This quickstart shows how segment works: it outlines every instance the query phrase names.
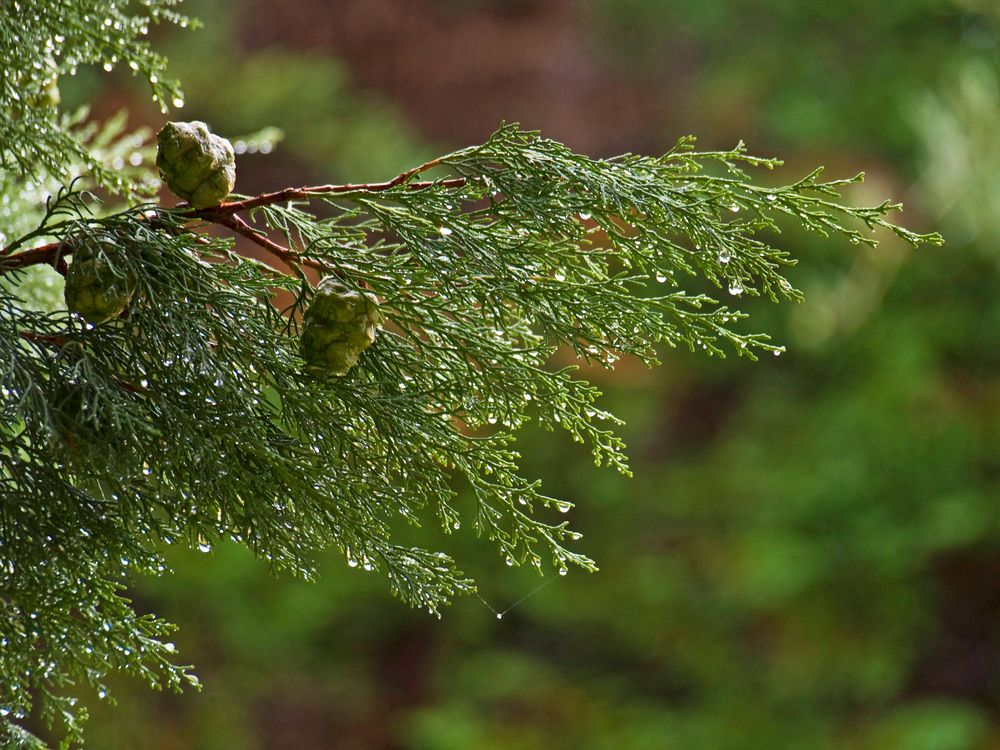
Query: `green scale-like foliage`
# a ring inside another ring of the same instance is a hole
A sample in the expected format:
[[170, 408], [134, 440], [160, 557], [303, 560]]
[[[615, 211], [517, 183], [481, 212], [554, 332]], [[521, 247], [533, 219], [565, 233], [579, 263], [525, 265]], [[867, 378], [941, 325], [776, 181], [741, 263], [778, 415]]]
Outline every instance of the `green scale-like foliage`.
[[[818, 172], [783, 187], [761, 187], [742, 168], [778, 164], [734, 151], [697, 153], [687, 139], [661, 158], [633, 155], [598, 161], [508, 124], [483, 144], [452, 153], [388, 183], [303, 189], [216, 208], [139, 206], [100, 217], [89, 195], [68, 187], [50, 198], [37, 228], [21, 231], [0, 254], [0, 489], [0, 711], [5, 719], [23, 719], [34, 708], [63, 721], [75, 737], [78, 715], [67, 695], [71, 684], [86, 680], [102, 692], [109, 670], [132, 671], [158, 686], [179, 687], [195, 679], [170, 661], [169, 625], [133, 612], [120, 587], [127, 574], [163, 572], [162, 545], [186, 545], [208, 551], [218, 539], [236, 539], [276, 568], [311, 578], [316, 550], [336, 546], [352, 565], [384, 575], [396, 596], [433, 612], [475, 586], [446, 554], [401, 543], [397, 522], [437, 522], [446, 534], [465, 527], [491, 540], [510, 563], [596, 569], [559, 513], [571, 507], [519, 474], [513, 434], [530, 419], [590, 446], [596, 462], [628, 472], [614, 417], [597, 406], [598, 390], [577, 375], [571, 357], [609, 369], [623, 356], [654, 364], [663, 344], [717, 356], [781, 351], [764, 335], [740, 332], [745, 313], [718, 303], [705, 292], [799, 300], [783, 272], [794, 260], [772, 243], [778, 218], [787, 217], [820, 234], [841, 233], [853, 242], [875, 243], [862, 229], [885, 227], [912, 244], [930, 240], [887, 223], [892, 204], [862, 209], [840, 203], [840, 190], [854, 180], [821, 181]], [[38, 243], [51, 242], [45, 261], [57, 268], [94, 261], [85, 250], [111, 241], [123, 251], [104, 255], [116, 279], [127, 280], [127, 309], [88, 323], [64, 310], [39, 312], [26, 303], [18, 289]], [[256, 239], [284, 262], [271, 265], [235, 253], [232, 238], [200, 231], [210, 221]], [[333, 344], [347, 347], [317, 378], [316, 359]], [[52, 145], [41, 138], [35, 146], [57, 161]], [[468, 504], [456, 503], [462, 485], [472, 490]]]
[[[231, 241], [189, 232], [190, 209], [137, 208], [102, 219], [89, 218], [82, 195], [62, 194], [40, 232], [73, 246], [85, 237], [115, 237], [124, 248], [120, 273], [139, 279], [128, 315], [91, 328], [60, 314], [27, 313], [11, 292], [2, 298], [4, 423], [0, 536], [5, 542], [0, 586], [7, 594], [3, 631], [23, 634], [6, 664], [3, 703], [26, 712], [32, 686], [54, 691], [69, 678], [100, 682], [104, 669], [69, 658], [59, 644], [88, 642], [98, 656], [140, 672], [174, 685], [185, 677], [160, 661], [164, 649], [148, 639], [162, 626], [140, 619], [129, 630], [110, 611], [125, 612], [112, 583], [130, 570], [157, 572], [161, 542], [208, 547], [221, 536], [243, 542], [275, 567], [312, 577], [314, 551], [336, 544], [352, 564], [387, 574], [392, 590], [408, 602], [435, 611], [453, 595], [472, 591], [472, 584], [442, 552], [409, 548], [393, 541], [394, 518], [420, 523], [432, 514], [449, 533], [466, 521], [515, 563], [595, 566], [567, 545], [578, 535], [549, 513], [569, 507], [518, 474], [513, 432], [531, 418], [591, 445], [596, 461], [627, 472], [622, 443], [604, 423], [615, 419], [596, 406], [598, 391], [567, 367], [550, 367], [562, 347], [605, 368], [624, 355], [655, 363], [657, 342], [718, 354], [781, 350], [764, 336], [737, 332], [744, 314], [680, 286], [696, 274], [727, 290], [797, 300], [798, 294], [780, 272], [793, 261], [759, 234], [782, 212], [800, 218], [806, 226], [870, 243], [870, 237], [839, 226], [843, 216], [882, 226], [889, 207], [850, 209], [831, 200], [844, 182], [820, 183], [815, 175], [781, 188], [758, 188], [739, 170], [742, 152], [698, 154], [685, 142], [661, 159], [633, 156], [595, 162], [556, 143], [506, 125], [485, 144], [441, 159], [450, 175], [434, 182], [316, 194], [327, 218], [316, 218], [303, 200], [258, 207], [249, 214], [286, 240], [296, 265], [324, 268], [364, 293], [364, 322], [371, 322], [367, 301], [375, 298], [385, 326], [342, 378], [313, 378], [299, 348], [326, 288], [234, 253]], [[474, 506], [456, 508], [456, 476], [472, 487]], [[272, 302], [279, 291], [295, 297], [284, 311]], [[104, 629], [109, 621], [123, 640], [110, 645]], [[720, 163], [728, 174], [712, 177], [702, 167]], [[98, 428], [104, 450], [85, 449]], [[79, 397], [65, 399], [66, 387], [86, 389]], [[87, 606], [68, 615], [67, 598]], [[68, 440], [67, 424], [82, 427]], [[913, 243], [921, 237], [894, 228]]]
[[165, 59], [150, 49], [144, 40], [152, 25], [163, 22], [189, 25], [188, 19], [172, 10], [180, 0], [146, 0], [141, 3], [126, 3], [115, 0], [11, 0], [0, 6], [0, 109], [0, 169], [34, 177], [47, 173], [65, 179], [72, 177], [72, 164], [80, 161], [102, 183], [119, 191], [130, 187], [127, 180], [96, 158], [73, 129], [71, 120], [61, 119], [56, 107], [59, 76], [73, 75], [81, 65], [100, 65], [108, 72], [121, 64], [149, 81], [154, 100], [165, 110], [169, 102], [181, 103], [178, 85], [165, 75]]

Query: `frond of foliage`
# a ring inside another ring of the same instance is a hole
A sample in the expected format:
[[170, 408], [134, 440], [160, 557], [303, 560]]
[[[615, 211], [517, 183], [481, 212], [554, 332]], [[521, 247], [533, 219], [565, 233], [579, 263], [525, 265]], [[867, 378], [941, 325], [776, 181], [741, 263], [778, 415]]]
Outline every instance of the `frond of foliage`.
[[0, 100], [4, 112], [0, 120], [0, 172], [33, 178], [47, 175], [67, 182], [74, 177], [72, 164], [81, 164], [99, 185], [117, 192], [128, 192], [133, 185], [124, 171], [112, 169], [88, 148], [73, 118], [59, 116], [59, 77], [74, 75], [80, 65], [99, 65], [108, 71], [123, 66], [148, 80], [153, 98], [166, 113], [168, 104], [182, 105], [179, 85], [165, 74], [166, 60], [151, 49], [145, 40], [153, 25], [165, 22], [188, 26], [191, 20], [173, 10], [180, 0], [145, 0], [139, 4], [116, 0], [11, 0], [0, 5]]
[[[148, 76], [161, 101], [176, 93], [160, 80], [162, 61], [138, 41], [152, 19], [179, 21], [166, 2], [146, 2], [147, 18], [130, 17], [113, 2], [76, 2], [18, 5], [34, 22], [15, 27], [8, 5], [0, 13], [0, 46], [9, 65], [0, 82], [0, 162], [6, 172], [0, 190], [42, 210], [34, 227], [5, 220], [0, 253], [0, 664], [0, 712], [14, 747], [35, 743], [16, 723], [35, 710], [77, 739], [83, 712], [76, 709], [71, 686], [86, 681], [104, 696], [109, 672], [128, 671], [163, 689], [197, 683], [187, 668], [174, 665], [165, 622], [134, 612], [121, 586], [128, 574], [162, 572], [164, 544], [209, 550], [222, 538], [240, 541], [276, 569], [313, 577], [317, 550], [338, 547], [350, 565], [385, 576], [393, 594], [432, 613], [475, 585], [445, 553], [402, 544], [398, 525], [434, 523], [449, 534], [466, 528], [491, 540], [508, 564], [595, 569], [562, 514], [571, 507], [519, 473], [513, 434], [531, 420], [589, 446], [596, 463], [629, 472], [613, 416], [599, 407], [599, 391], [579, 375], [579, 363], [609, 368], [626, 356], [652, 366], [667, 346], [718, 356], [782, 351], [766, 335], [741, 332], [745, 313], [712, 298], [800, 299], [783, 272], [795, 261], [776, 242], [779, 221], [790, 219], [815, 232], [873, 245], [871, 230], [885, 229], [914, 245], [941, 238], [916, 234], [888, 222], [894, 204], [858, 208], [842, 201], [841, 190], [860, 179], [823, 181], [819, 171], [784, 186], [761, 186], [746, 170], [778, 166], [744, 151], [698, 152], [688, 138], [660, 158], [632, 155], [597, 161], [513, 125], [504, 125], [483, 144], [445, 155], [382, 183], [288, 188], [199, 210], [144, 203], [103, 215], [95, 198], [67, 170], [89, 170], [90, 185], [121, 189], [136, 182], [48, 112], [24, 105], [33, 90], [10, 71], [35, 69], [50, 54], [61, 74], [84, 62], [124, 63]], [[308, 375], [299, 351], [300, 326], [321, 278], [330, 276], [376, 298], [385, 324], [356, 366], [343, 378]], [[26, 276], [43, 266], [62, 274], [81, 253], [105, 254], [117, 273], [139, 281], [123, 316], [98, 326], [32, 301]], [[235, 252], [235, 236], [247, 237], [269, 254], [267, 263]], [[41, 175], [62, 185], [26, 193], [24, 186]]]

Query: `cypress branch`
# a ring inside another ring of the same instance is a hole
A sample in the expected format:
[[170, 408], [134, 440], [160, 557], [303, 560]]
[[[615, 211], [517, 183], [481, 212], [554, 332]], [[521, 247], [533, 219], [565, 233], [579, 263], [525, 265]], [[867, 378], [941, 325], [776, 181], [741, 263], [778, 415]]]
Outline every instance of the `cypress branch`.
[[[529, 420], [590, 446], [595, 463], [629, 473], [615, 417], [598, 407], [599, 391], [563, 360], [609, 368], [626, 356], [654, 366], [666, 345], [719, 356], [782, 351], [767, 335], [741, 331], [746, 313], [714, 299], [765, 296], [774, 301], [802, 299], [785, 274], [795, 259], [776, 243], [779, 222], [790, 220], [816, 233], [874, 246], [873, 230], [884, 229], [912, 245], [941, 243], [938, 234], [918, 235], [889, 221], [898, 204], [854, 207], [840, 197], [858, 178], [823, 181], [820, 170], [778, 188], [756, 183], [748, 170], [780, 165], [735, 149], [699, 152], [687, 137], [660, 158], [631, 154], [598, 161], [507, 123], [484, 143], [434, 159], [384, 182], [285, 188], [200, 209], [140, 202], [154, 183], [110, 170], [77, 123], [15, 104], [17, 83], [7, 65], [0, 81], [0, 166], [18, 173], [2, 185], [5, 193], [29, 183], [56, 186], [51, 195], [35, 194], [35, 225], [7, 224], [0, 265], [0, 709], [10, 740], [33, 746], [16, 722], [36, 708], [78, 738], [80, 714], [66, 693], [71, 684], [87, 681], [103, 694], [109, 671], [128, 671], [161, 688], [197, 684], [189, 669], [175, 664], [169, 624], [134, 612], [121, 587], [127, 574], [164, 572], [163, 546], [182, 545], [207, 551], [222, 538], [243, 543], [273, 568], [312, 578], [318, 549], [339, 548], [350, 566], [380, 573], [401, 600], [436, 613], [453, 597], [476, 590], [457, 562], [438, 551], [405, 546], [393, 531], [397, 522], [437, 524], [448, 535], [466, 528], [489, 539], [509, 564], [595, 570], [563, 515], [571, 506], [520, 474], [512, 437]], [[47, 16], [25, 1], [29, 22], [16, 35], [13, 10], [0, 9], [0, 50], [29, 67], [51, 53], [60, 76], [82, 62], [135, 63], [162, 102], [180, 94], [161, 78], [162, 61], [137, 40], [151, 20], [187, 23], [164, 2], [148, 2], [149, 17], [126, 16], [114, 3], [78, 0]], [[373, 301], [361, 328], [385, 321], [344, 376], [311, 375], [299, 351], [302, 321], [323, 276]], [[26, 274], [43, 265], [63, 272], [83, 248], [105, 272], [136, 280], [122, 315], [93, 327], [64, 309], [37, 310], [24, 295]], [[267, 264], [235, 252], [235, 237], [246, 237], [271, 255]], [[91, 190], [123, 193], [127, 207], [105, 211]], [[106, 152], [137, 141], [119, 130], [105, 140]], [[114, 258], [98, 254], [110, 242]]]

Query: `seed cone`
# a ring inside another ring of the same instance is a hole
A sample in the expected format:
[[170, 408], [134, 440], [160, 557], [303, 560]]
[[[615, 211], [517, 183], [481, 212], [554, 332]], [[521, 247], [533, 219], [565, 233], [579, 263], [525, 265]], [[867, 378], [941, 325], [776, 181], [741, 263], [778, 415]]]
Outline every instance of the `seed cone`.
[[65, 303], [70, 311], [79, 315], [94, 326], [118, 317], [128, 306], [137, 288], [138, 280], [126, 261], [122, 248], [110, 242], [103, 242], [97, 245], [86, 245], [77, 249], [67, 271], [64, 292]]
[[356, 363], [360, 354], [374, 342], [376, 331], [382, 321], [377, 300], [372, 295], [351, 289], [338, 281], [329, 278], [321, 282], [309, 307], [304, 314], [300, 340], [300, 352], [306, 363], [306, 370], [317, 377], [341, 376], [347, 373]]
[[219, 204], [233, 189], [235, 182], [235, 157], [233, 147], [227, 139], [211, 133], [204, 121], [167, 122], [157, 135], [158, 150], [156, 163], [166, 184], [175, 195], [186, 200], [196, 208], [205, 208]]

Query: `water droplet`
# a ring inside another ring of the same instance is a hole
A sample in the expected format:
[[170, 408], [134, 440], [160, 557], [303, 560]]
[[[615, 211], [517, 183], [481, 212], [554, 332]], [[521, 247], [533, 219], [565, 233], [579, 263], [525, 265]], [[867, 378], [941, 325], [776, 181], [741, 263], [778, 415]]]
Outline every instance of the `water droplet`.
[[105, 62], [103, 65], [103, 69], [107, 72], [111, 72], [113, 69], [113, 64], [109, 62]]
[[738, 296], [742, 294], [744, 290], [742, 283], [738, 279], [731, 282], [728, 290], [730, 294], [734, 296]]
[[730, 206], [730, 211], [734, 213], [736, 213], [740, 211], [740, 207], [738, 204], [734, 203]]
[[507, 566], [513, 566], [514, 562], [513, 558], [509, 556], [505, 557], [505, 562]]
[[184, 100], [179, 97], [175, 97], [172, 101], [173, 106], [177, 108], [183, 108], [184, 104]]
[[784, 350], [782, 349], [777, 349], [773, 351], [773, 355], [776, 357], [780, 356]]
[[442, 236], [446, 237], [452, 234], [452, 230], [449, 228], [444, 226], [438, 227], [438, 231]]
[[566, 502], [557, 502], [556, 504], [557, 510], [561, 513], [568, 513], [571, 507], [571, 504]]
[[662, 283], [663, 283], [667, 280], [667, 276], [662, 273], [657, 273], [655, 279], [656, 277], [657, 282]]
[[732, 257], [731, 252], [727, 249], [722, 249], [718, 254], [717, 259], [720, 264], [727, 264], [731, 261]]
[[198, 550], [203, 553], [207, 553], [211, 551], [211, 545], [206, 542], [202, 542], [198, 544]]
[[459, 521], [455, 521], [452, 525], [452, 528], [456, 530], [460, 529], [461, 525]]
[[349, 566], [353, 568], [357, 567], [358, 563], [358, 561], [357, 560], [352, 558], [348, 558], [347, 562]]
[[567, 575], [568, 571], [569, 570], [565, 567], [560, 567], [558, 570], [558, 575], [563, 576]]
[[499, 620], [501, 620], [503, 616], [503, 613], [497, 613], [495, 617]]
[[769, 194], [765, 197], [768, 202], [773, 202], [776, 200], [777, 196], [773, 194]]
[[578, 217], [582, 220], [587, 221], [585, 220], [590, 220], [592, 217], [590, 213], [580, 212]]

